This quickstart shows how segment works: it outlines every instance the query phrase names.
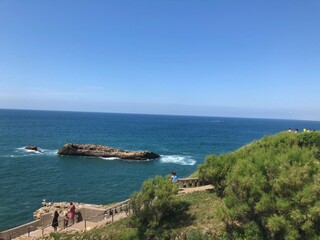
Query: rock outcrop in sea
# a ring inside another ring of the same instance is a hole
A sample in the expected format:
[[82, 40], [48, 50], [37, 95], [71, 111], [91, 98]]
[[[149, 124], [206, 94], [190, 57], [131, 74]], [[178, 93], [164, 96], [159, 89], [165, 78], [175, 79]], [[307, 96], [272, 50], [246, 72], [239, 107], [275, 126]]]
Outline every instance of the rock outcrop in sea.
[[138, 160], [142, 160], [155, 159], [160, 157], [161, 156], [153, 152], [147, 151], [133, 152], [114, 148], [106, 146], [94, 144], [76, 144], [68, 143], [70, 144], [66, 144], [61, 148], [59, 149], [58, 154], [61, 155], [85, 156], [104, 157], [116, 157], [121, 159]]
[[36, 146], [33, 146], [29, 145], [31, 146], [26, 146], [25, 149], [27, 150], [31, 150], [39, 152], [43, 152]]

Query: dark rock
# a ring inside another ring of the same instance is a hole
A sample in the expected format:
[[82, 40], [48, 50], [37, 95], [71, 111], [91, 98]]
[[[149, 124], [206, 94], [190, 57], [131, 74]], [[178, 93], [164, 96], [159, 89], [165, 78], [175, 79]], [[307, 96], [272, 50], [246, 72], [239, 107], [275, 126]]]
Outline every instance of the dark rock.
[[43, 152], [39, 149], [37, 148], [39, 147], [33, 146], [26, 146], [25, 149], [27, 150], [31, 150], [39, 152]]
[[64, 155], [83, 156], [106, 157], [116, 157], [122, 159], [138, 160], [142, 160], [155, 159], [161, 157], [157, 154], [149, 151], [133, 152], [123, 150], [101, 145], [91, 144], [76, 144], [68, 143], [70, 144], [65, 144], [58, 152], [59, 155]]

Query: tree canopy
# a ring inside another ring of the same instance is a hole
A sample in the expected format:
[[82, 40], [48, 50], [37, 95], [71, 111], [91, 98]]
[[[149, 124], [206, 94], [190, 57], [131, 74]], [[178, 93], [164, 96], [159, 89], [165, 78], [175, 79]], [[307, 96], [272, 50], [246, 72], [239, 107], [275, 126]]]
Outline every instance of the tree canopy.
[[272, 136], [268, 136], [243, 147], [234, 152], [217, 156], [213, 155], [207, 157], [205, 163], [199, 167], [199, 176], [203, 181], [214, 184], [220, 197], [224, 200], [225, 206], [220, 209], [221, 217], [225, 224], [228, 239], [316, 239], [320, 234], [320, 136], [320, 132], [300, 133], [284, 132]]
[[135, 227], [137, 227], [141, 239], [154, 239], [158, 238], [161, 239], [165, 238], [165, 235], [169, 235], [169, 231], [177, 217], [182, 212], [179, 212], [180, 206], [180, 200], [175, 196], [178, 191], [178, 185], [170, 180], [170, 178], [164, 178], [160, 176], [156, 176], [155, 178], [146, 180], [139, 192], [133, 194], [130, 199], [130, 203], [132, 212], [132, 222]]

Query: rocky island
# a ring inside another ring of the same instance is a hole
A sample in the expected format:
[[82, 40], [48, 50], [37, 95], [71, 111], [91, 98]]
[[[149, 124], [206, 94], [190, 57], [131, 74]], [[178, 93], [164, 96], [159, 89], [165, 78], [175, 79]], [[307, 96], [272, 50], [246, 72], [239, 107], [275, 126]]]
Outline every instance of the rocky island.
[[30, 145], [25, 147], [26, 150], [30, 150], [38, 152], [43, 152], [36, 146], [32, 146]]
[[63, 146], [63, 147], [59, 149], [58, 154], [61, 155], [83, 156], [106, 157], [116, 157], [121, 159], [138, 160], [142, 160], [155, 159], [160, 157], [161, 156], [153, 152], [147, 151], [143, 151], [135, 152], [118, 149], [106, 146], [94, 144], [76, 144], [68, 143]]

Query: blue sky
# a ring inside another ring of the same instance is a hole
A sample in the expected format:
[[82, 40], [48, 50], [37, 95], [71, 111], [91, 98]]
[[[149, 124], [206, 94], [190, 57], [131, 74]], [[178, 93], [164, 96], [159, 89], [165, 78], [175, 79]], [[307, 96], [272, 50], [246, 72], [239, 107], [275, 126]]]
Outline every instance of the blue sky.
[[293, 0], [273, 1], [231, 1], [215, 0], [191, 1], [187, 0], [157, 1], [84, 1], [78, 0], [58, 1], [33, 1], [1, 0], [0, 5], [0, 108], [87, 111], [218, 116], [301, 119], [320, 120], [320, 1], [297, 1]]

